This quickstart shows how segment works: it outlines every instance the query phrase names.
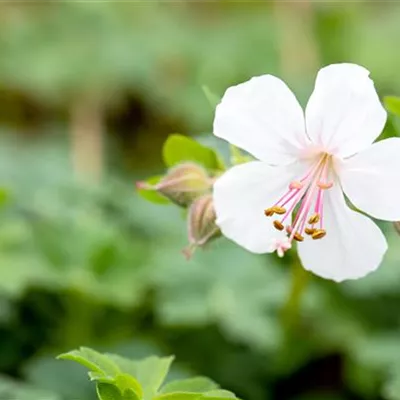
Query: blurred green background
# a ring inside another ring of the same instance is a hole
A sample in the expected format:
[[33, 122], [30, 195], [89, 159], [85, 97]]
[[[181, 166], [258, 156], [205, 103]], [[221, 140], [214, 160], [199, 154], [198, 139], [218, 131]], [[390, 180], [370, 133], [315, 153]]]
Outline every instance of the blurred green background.
[[[254, 256], [221, 238], [186, 262], [180, 251], [187, 243], [185, 222], [179, 208], [152, 205], [135, 194], [134, 181], [163, 171], [160, 152], [163, 141], [173, 132], [185, 133], [226, 151], [225, 145], [211, 137], [213, 112], [201, 88], [204, 84], [219, 96], [229, 86], [267, 72], [284, 78], [304, 105], [319, 67], [333, 62], [357, 62], [370, 70], [380, 96], [400, 94], [400, 3], [379, 1], [336, 2], [314, 1], [211, 1], [71, 2], [54, 1], [0, 2], [0, 333], [0, 400], [94, 400], [95, 394], [82, 368], [54, 359], [55, 354], [83, 345], [131, 356], [176, 354], [177, 375], [204, 374], [245, 400], [351, 400], [400, 399], [400, 239], [390, 225], [382, 225], [391, 247], [380, 269], [362, 280], [338, 284], [311, 277], [297, 309], [287, 308], [295, 253], [280, 261], [274, 256]], [[384, 135], [394, 135], [398, 121], [392, 116]]]

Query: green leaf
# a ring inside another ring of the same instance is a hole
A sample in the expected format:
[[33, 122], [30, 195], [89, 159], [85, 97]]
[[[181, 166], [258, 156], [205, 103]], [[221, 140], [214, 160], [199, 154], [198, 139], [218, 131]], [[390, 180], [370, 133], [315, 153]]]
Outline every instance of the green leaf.
[[82, 365], [88, 368], [89, 370], [105, 376], [113, 377], [120, 373], [118, 366], [106, 355], [99, 353], [94, 350], [89, 348], [81, 347], [80, 349], [71, 351], [67, 353], [62, 354], [57, 357], [58, 359], [71, 360], [77, 362]]
[[125, 392], [130, 393], [129, 395], [133, 398], [141, 399], [143, 396], [143, 392], [141, 384], [139, 383], [137, 379], [132, 376], [128, 374], [119, 374], [121, 375], [117, 375], [115, 379], [115, 383], [124, 395], [125, 397]]
[[126, 400], [140, 400], [140, 398], [138, 397], [136, 392], [132, 389], [126, 389], [123, 394], [123, 399]]
[[387, 96], [385, 97], [384, 98], [384, 103], [387, 110], [392, 113], [396, 115], [400, 116], [400, 97], [394, 96]]
[[[158, 204], [162, 204], [166, 205], [171, 203], [169, 199], [162, 195], [157, 192], [152, 186], [157, 184], [162, 178], [162, 176], [154, 176], [149, 178], [142, 182], [138, 183], [136, 187], [138, 192], [142, 197], [148, 201]], [[146, 183], [149, 186], [146, 189]]]
[[115, 386], [111, 384], [107, 383], [98, 383], [96, 388], [97, 394], [100, 400], [124, 400], [122, 395], [119, 389]]
[[171, 393], [165, 393], [157, 396], [152, 399], [154, 400], [191, 400], [200, 399], [202, 395], [201, 393], [183, 392], [175, 392]]
[[6, 188], [0, 187], [0, 207], [3, 206], [8, 203], [11, 197], [10, 193]]
[[206, 397], [207, 399], [211, 398], [215, 399], [222, 398], [236, 398], [235, 394], [229, 391], [221, 389], [216, 389], [218, 390], [207, 391], [209, 392], [204, 393], [203, 397]]
[[152, 356], [137, 362], [137, 373], [136, 377], [142, 386], [144, 393], [144, 398], [149, 399], [153, 397], [157, 392], [161, 386], [164, 381], [174, 357], [163, 357], [163, 358]]
[[[106, 354], [119, 368], [126, 380], [128, 376], [135, 377], [135, 382], [141, 387], [135, 389], [135, 383], [131, 380], [129, 384], [131, 388], [135, 390], [139, 397], [143, 397], [146, 399], [150, 399], [155, 395], [162, 384], [169, 370], [169, 368], [173, 360], [173, 357], [166, 357], [162, 358], [153, 356], [140, 360], [130, 360], [118, 355], [110, 354]], [[120, 388], [123, 388], [119, 385]]]
[[[284, 302], [287, 295], [287, 278], [272, 256], [266, 256], [267, 268], [263, 266], [263, 260], [226, 241], [222, 241], [212, 252], [199, 252], [188, 270], [186, 260], [178, 261], [175, 256], [171, 258], [165, 251], [161, 255], [163, 262], [157, 276], [160, 288], [156, 301], [157, 312], [163, 323], [173, 326], [181, 324], [196, 326], [209, 323], [217, 323], [226, 336], [233, 340], [245, 343], [257, 349], [275, 349], [280, 340], [280, 327], [274, 315], [276, 307]], [[211, 269], [206, 265], [213, 265]], [[223, 258], [223, 263], [219, 262]]]
[[193, 161], [199, 163], [208, 169], [213, 170], [218, 170], [223, 169], [223, 165], [216, 152], [212, 149], [203, 145], [192, 139], [179, 134], [172, 134], [167, 139], [163, 147], [163, 158], [166, 165], [170, 167], [182, 162], [189, 161]]
[[205, 85], [204, 86], [203, 84], [202, 89], [212, 109], [214, 110], [215, 108], [219, 103], [221, 99], [221, 98], [214, 93]]
[[93, 371], [89, 371], [89, 377], [91, 381], [95, 381], [105, 383], [115, 384], [115, 379], [112, 377], [106, 376], [101, 372]]
[[196, 378], [191, 378], [180, 380], [170, 382], [163, 387], [161, 391], [162, 393], [183, 392], [194, 392], [199, 393], [206, 392], [220, 388], [215, 382], [208, 378], [204, 377], [194, 377]]
[[115, 354], [106, 353], [105, 355], [115, 363], [119, 368], [122, 373], [127, 374], [128, 374], [137, 378], [138, 370], [138, 364], [141, 360], [133, 360], [123, 357], [119, 355]]
[[241, 150], [235, 146], [231, 145], [230, 144], [231, 162], [234, 165], [236, 165], [244, 163], [251, 161], [252, 161], [255, 159], [250, 156], [243, 154]]

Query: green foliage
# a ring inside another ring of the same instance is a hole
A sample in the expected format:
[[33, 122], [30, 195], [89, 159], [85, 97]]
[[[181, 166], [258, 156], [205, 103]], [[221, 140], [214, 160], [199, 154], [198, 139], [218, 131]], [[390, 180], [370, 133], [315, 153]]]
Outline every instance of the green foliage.
[[400, 366], [398, 363], [394, 368], [390, 370], [389, 379], [384, 387], [383, 392], [384, 398], [388, 400], [399, 400], [400, 398]]
[[0, 376], [0, 399], [3, 400], [62, 400], [57, 394], [38, 389], [26, 384], [16, 381], [10, 379], [4, 376]]
[[400, 97], [392, 96], [386, 96], [384, 99], [384, 103], [387, 110], [392, 113], [398, 116], [400, 116]]
[[81, 348], [81, 349], [72, 351], [68, 353], [62, 354], [58, 358], [67, 360], [71, 360], [81, 364], [87, 368], [92, 372], [97, 373], [96, 378], [91, 379], [98, 379], [102, 377], [110, 377], [114, 378], [120, 371], [120, 369], [114, 361], [105, 355], [103, 355], [89, 348]]
[[[167, 262], [171, 259], [168, 254], [164, 254], [166, 263], [159, 271], [156, 276], [160, 289], [157, 298], [157, 311], [160, 319], [169, 325], [176, 325], [183, 324], [195, 326], [207, 323], [217, 323], [228, 337], [245, 343], [256, 348], [266, 349], [275, 347], [279, 343], [280, 328], [275, 316], [277, 306], [283, 303], [286, 295], [285, 276], [283, 272], [277, 268], [272, 257], [268, 257], [268, 268], [264, 268], [263, 261], [232, 244], [223, 243], [210, 251], [197, 254], [189, 265], [183, 260], [179, 263]], [[224, 263], [217, 262], [224, 256]], [[249, 326], [253, 327], [250, 331]]]
[[[134, 194], [132, 173], [116, 169], [114, 148], [133, 149], [127, 156], [134, 163], [151, 154], [158, 161], [160, 138], [172, 129], [189, 133], [210, 132], [215, 105], [219, 100], [204, 84], [220, 95], [230, 86], [267, 72], [284, 78], [305, 105], [318, 67], [340, 60], [358, 63], [368, 68], [381, 96], [400, 92], [400, 54], [397, 41], [389, 39], [400, 37], [399, 8], [393, 3], [378, 8], [365, 1], [334, 6], [315, 1], [291, 14], [292, 8], [266, 2], [254, 4], [217, 1], [168, 6], [161, 2], [150, 2], [145, 8], [133, 3], [55, 2], [32, 7], [21, 4], [1, 6], [0, 71], [2, 132], [5, 119], [29, 128], [11, 143], [0, 143], [0, 336], [0, 371], [21, 377], [21, 381], [0, 380], [0, 400], [93, 400], [92, 393], [66, 363], [48, 361], [55, 352], [84, 344], [114, 351], [110, 346], [122, 346], [118, 352], [125, 355], [133, 336], [139, 340], [129, 356], [138, 359], [153, 354], [177, 354], [182, 366], [170, 372], [172, 382], [162, 385], [155, 396], [182, 399], [216, 396], [205, 392], [215, 390], [206, 378], [189, 378], [194, 375], [208, 375], [247, 400], [268, 400], [280, 397], [279, 387], [293, 387], [297, 399], [399, 399], [400, 318], [399, 237], [386, 228], [390, 249], [378, 270], [362, 280], [337, 285], [312, 277], [289, 330], [282, 325], [282, 314], [290, 285], [291, 256], [280, 261], [271, 256], [252, 256], [222, 239], [187, 262], [179, 252], [186, 242], [183, 222], [178, 209], [153, 206]], [[75, 102], [85, 94], [101, 101], [107, 136], [105, 149], [108, 168], [100, 188], [79, 185], [71, 181], [70, 152], [55, 144], [59, 131], [65, 138], [70, 129], [59, 128]], [[108, 356], [121, 372], [110, 381], [102, 372], [90, 371], [103, 398], [135, 398], [138, 391], [136, 364], [132, 360]], [[171, 150], [172, 163], [187, 159], [203, 163], [212, 173], [223, 168], [214, 151], [180, 136]], [[398, 97], [386, 97], [385, 106], [391, 114], [384, 137], [394, 136], [399, 133]], [[331, 393], [318, 391], [320, 371], [331, 379]], [[119, 143], [114, 131], [126, 115], [135, 117], [123, 126], [124, 142]], [[231, 161], [235, 164], [250, 160], [239, 150], [231, 147]], [[147, 200], [168, 202], [154, 191], [139, 191]], [[148, 171], [140, 171], [140, 177], [161, 170], [146, 159]], [[34, 136], [48, 131], [47, 142]], [[311, 37], [308, 45], [301, 42], [303, 37]], [[290, 58], [297, 51], [303, 57]]]
[[90, 379], [96, 382], [96, 389], [99, 400], [162, 400], [186, 400], [199, 399], [218, 400], [226, 398], [236, 398], [234, 394], [225, 390], [220, 390], [218, 385], [209, 379], [202, 377], [173, 381], [162, 387], [174, 357], [166, 357], [162, 358], [153, 356], [140, 360], [130, 360], [114, 354], [101, 354], [89, 348], [82, 348], [60, 355], [58, 359], [72, 360], [88, 368]]
[[221, 99], [220, 97], [215, 94], [205, 85], [203, 85], [202, 88], [203, 92], [213, 111], [215, 110], [215, 108], [219, 103]]
[[243, 152], [238, 148], [236, 146], [230, 145], [231, 161], [232, 165], [236, 165], [248, 162], [254, 160], [251, 156], [243, 154]]
[[222, 162], [217, 154], [214, 150], [203, 145], [188, 137], [178, 134], [171, 134], [165, 143], [163, 149], [163, 159], [167, 167], [171, 167], [179, 163], [187, 161], [192, 161], [197, 162], [212, 171], [220, 170], [224, 168]]
[[197, 377], [195, 378], [191, 378], [180, 380], [173, 381], [168, 383], [162, 388], [161, 393], [186, 392], [196, 392], [201, 393], [206, 392], [217, 389], [218, 385], [210, 379], [203, 377]]

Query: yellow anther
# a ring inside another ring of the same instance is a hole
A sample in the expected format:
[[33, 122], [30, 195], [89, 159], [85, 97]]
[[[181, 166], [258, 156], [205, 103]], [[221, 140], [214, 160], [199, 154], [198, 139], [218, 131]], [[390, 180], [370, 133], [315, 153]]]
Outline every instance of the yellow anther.
[[319, 229], [315, 231], [312, 235], [312, 239], [316, 240], [319, 239], [323, 238], [326, 235], [326, 231], [322, 229]]
[[319, 222], [320, 218], [319, 214], [314, 214], [308, 219], [308, 223], [310, 224], [314, 224], [318, 222]]
[[282, 231], [284, 229], [284, 225], [279, 221], [278, 220], [274, 220], [273, 223], [274, 227], [278, 230]]
[[272, 206], [273, 211], [277, 214], [282, 215], [286, 213], [286, 209], [283, 207], [278, 206], [274, 206], [273, 208]]
[[264, 210], [264, 214], [268, 217], [272, 216], [275, 212], [273, 208], [273, 207], [269, 208]]
[[333, 182], [326, 182], [328, 183], [322, 182], [318, 182], [317, 185], [320, 189], [329, 189], [333, 186]]
[[316, 231], [316, 229], [314, 228], [305, 228], [305, 232], [307, 235], [311, 235], [315, 233]]
[[301, 242], [305, 239], [304, 238], [299, 232], [296, 232], [293, 238], [297, 241], [300, 242]]
[[289, 188], [289, 189], [293, 190], [294, 189], [301, 189], [303, 187], [303, 183], [302, 183], [298, 181], [294, 181], [290, 183]]

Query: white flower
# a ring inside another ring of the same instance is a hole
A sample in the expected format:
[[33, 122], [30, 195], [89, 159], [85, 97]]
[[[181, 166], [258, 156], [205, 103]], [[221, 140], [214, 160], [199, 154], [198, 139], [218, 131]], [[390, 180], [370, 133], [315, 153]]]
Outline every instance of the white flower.
[[[368, 71], [362, 67], [351, 64], [338, 64], [325, 67], [319, 71], [314, 89], [304, 114], [294, 95], [280, 79], [270, 75], [260, 76], [228, 89], [216, 110], [214, 125], [214, 134], [247, 151], [259, 160], [235, 166], [218, 179], [214, 187], [214, 200], [218, 223], [224, 235], [250, 251], [260, 254], [277, 250], [282, 254], [294, 239], [299, 242], [298, 249], [303, 267], [320, 276], [337, 281], [360, 278], [378, 267], [387, 248], [385, 237], [372, 220], [347, 206], [344, 193], [355, 207], [376, 218], [386, 220], [400, 220], [400, 138], [392, 138], [372, 144], [384, 128], [387, 114], [381, 105]], [[289, 242], [279, 242], [286, 237]]]

